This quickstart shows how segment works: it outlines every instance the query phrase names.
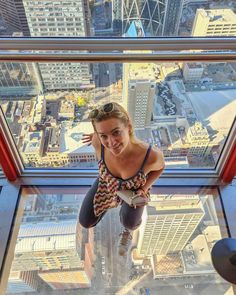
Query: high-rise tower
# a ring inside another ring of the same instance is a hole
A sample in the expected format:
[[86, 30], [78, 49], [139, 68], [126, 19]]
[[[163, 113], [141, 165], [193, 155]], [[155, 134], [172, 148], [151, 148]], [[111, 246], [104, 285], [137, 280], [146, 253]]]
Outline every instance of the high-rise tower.
[[[178, 32], [179, 24], [183, 6], [183, 0], [127, 0], [123, 0], [121, 4], [122, 5], [121, 16], [123, 24], [123, 34], [125, 34], [130, 25], [132, 21], [136, 20], [140, 20], [144, 28], [145, 34], [152, 36], [176, 36]], [[120, 11], [117, 9], [116, 14]], [[114, 5], [114, 7], [118, 7], [118, 5]]]
[[22, 0], [10, 0], [6, 1], [4, 0], [0, 0], [0, 15], [2, 15], [4, 21], [7, 25], [7, 26], [15, 31], [23, 32], [24, 36], [29, 36], [30, 34], [28, 25]]
[[192, 36], [197, 36], [195, 37], [202, 36], [236, 36], [236, 15], [233, 11], [232, 9], [209, 9], [211, 10], [198, 9], [196, 13], [193, 25], [192, 32]]
[[8, 62], [0, 63], [0, 95], [9, 96], [27, 96], [36, 95], [43, 90], [42, 87], [41, 80], [37, 64], [35, 63], [20, 63]]
[[124, 64], [124, 97], [127, 109], [129, 113], [135, 128], [144, 128], [150, 126], [153, 109], [155, 93], [156, 84], [155, 79], [155, 64]]
[[164, 255], [182, 250], [193, 234], [205, 214], [199, 196], [166, 195], [168, 196], [157, 196], [156, 199], [151, 201], [145, 209], [143, 217], [143, 221], [140, 227], [139, 239], [137, 248], [140, 255], [146, 256], [150, 256], [154, 254], [160, 255]]
[[20, 287], [22, 286], [32, 288], [32, 280], [27, 280], [23, 278], [22, 274], [26, 269], [28, 275], [33, 275], [34, 271], [48, 286], [55, 290], [63, 289], [86, 288], [90, 287], [93, 274], [92, 264], [94, 260], [93, 247], [93, 231], [84, 231], [75, 219], [54, 222], [41, 222], [33, 224], [29, 223], [25, 223], [21, 226], [15, 251], [15, 256], [12, 265], [11, 280], [9, 281], [10, 285], [14, 283]]
[[173, 1], [169, 0], [166, 0], [165, 5], [165, 14], [163, 28], [162, 32], [162, 36], [177, 36], [178, 34], [179, 25], [183, 7], [183, 0], [177, 0]]
[[[71, 0], [65, 1], [60, 0], [54, 1], [42, 0], [39, 5], [37, 1], [29, 1], [23, 0], [24, 5], [30, 31], [32, 37], [79, 37], [90, 36], [90, 31], [89, 20], [90, 20], [88, 4], [87, 0], [79, 0], [75, 2]], [[40, 63], [39, 65], [45, 90], [70, 89], [84, 89], [93, 87], [89, 64], [73, 63]]]

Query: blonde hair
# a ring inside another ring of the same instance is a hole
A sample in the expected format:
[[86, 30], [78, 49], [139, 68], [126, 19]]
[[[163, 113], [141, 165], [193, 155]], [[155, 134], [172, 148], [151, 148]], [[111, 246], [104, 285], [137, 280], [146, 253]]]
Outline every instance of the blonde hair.
[[[89, 117], [90, 118], [95, 130], [95, 123], [107, 120], [113, 118], [120, 120], [126, 127], [130, 124], [131, 126], [130, 138], [133, 139], [134, 139], [134, 135], [133, 126], [132, 122], [128, 113], [121, 105], [115, 102], [110, 102], [112, 103], [106, 103], [94, 109], [90, 112]], [[112, 105], [112, 107], [111, 111], [104, 111], [104, 107], [105, 107], [110, 104]], [[96, 115], [93, 114], [96, 113]]]

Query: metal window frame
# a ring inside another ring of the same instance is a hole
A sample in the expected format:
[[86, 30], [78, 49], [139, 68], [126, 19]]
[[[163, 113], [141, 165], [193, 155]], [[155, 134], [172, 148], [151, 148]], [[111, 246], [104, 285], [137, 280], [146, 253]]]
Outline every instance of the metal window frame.
[[[5, 52], [0, 52], [0, 61], [32, 61], [51, 62], [60, 61], [71, 62], [75, 61], [92, 62], [147, 62], [160, 61], [164, 62], [173, 61], [225, 61], [229, 60], [236, 61], [236, 37], [219, 38], [198, 38], [194, 37], [168, 38], [41, 38], [37, 38], [0, 38], [0, 50], [5, 50]], [[54, 51], [47, 53], [41, 51]], [[38, 52], [31, 53], [34, 49]], [[80, 52], [78, 51], [87, 51], [88, 52]], [[63, 53], [61, 51], [69, 51]]]
[[236, 50], [236, 37], [168, 37], [160, 38], [156, 37], [148, 38], [85, 38], [69, 38], [35, 37], [25, 38], [17, 37], [12, 38], [10, 37], [0, 38], [0, 50], [69, 50], [67, 51], [76, 50], [103, 51], [116, 50], [114, 51], [123, 50], [146, 50], [165, 51], [188, 50]]
[[[158, 61], [162, 62], [171, 61], [186, 61], [217, 62], [236, 61], [236, 37], [218, 38], [193, 38], [189, 37], [185, 38], [179, 38], [0, 38], [0, 62], [4, 62], [8, 61], [15, 62], [37, 62], [39, 61], [52, 62], [58, 61], [63, 62], [79, 61], [94, 62], [152, 62]], [[98, 171], [89, 169], [83, 170], [79, 169], [75, 170], [55, 169], [25, 169], [1, 110], [0, 111], [0, 131], [3, 135], [10, 149], [9, 155], [16, 167], [16, 174], [25, 177], [29, 176], [42, 177], [42, 176], [80, 178], [95, 177]], [[223, 172], [227, 158], [230, 154], [234, 143], [236, 131], [236, 122], [234, 122], [219, 160], [216, 169], [169, 169], [163, 173], [161, 179], [172, 177], [175, 178], [194, 178], [205, 179], [211, 183], [220, 183], [219, 177]], [[52, 52], [46, 53], [40, 52], [40, 50], [49, 50]], [[87, 50], [90, 52], [83, 53], [78, 50]], [[105, 51], [101, 53], [95, 53], [90, 51]], [[31, 53], [32, 50], [37, 50], [37, 53]], [[143, 50], [148, 50], [146, 54], [142, 53]], [[60, 52], [66, 49], [68, 52], [62, 53]], [[209, 51], [198, 52], [202, 50], [207, 50]], [[127, 52], [116, 52], [126, 50]], [[15, 50], [14, 53], [8, 50]], [[115, 52], [107, 52], [114, 50]], [[214, 52], [208, 50], [215, 50]]]
[[130, 51], [127, 53], [123, 52], [123, 53], [112, 52], [104, 53], [93, 53], [89, 52], [85, 53], [62, 53], [58, 52], [44, 53], [12, 53], [10, 52], [0, 53], [0, 61], [5, 62], [48, 62], [46, 63], [54, 62], [85, 62], [94, 63], [101, 62], [105, 63], [114, 62], [118, 63], [125, 62], [136, 62], [141, 63], [150, 62], [179, 62], [183, 61], [194, 62], [217, 62], [236, 61], [236, 51], [231, 52], [227, 51], [220, 51], [219, 53], [213, 52], [196, 52], [192, 53], [188, 52], [181, 52], [177, 53], [175, 52], [163, 53], [158, 51], [151, 53], [130, 53]]
[[13, 137], [5, 119], [5, 118], [2, 110], [0, 106], [0, 135], [2, 139], [0, 143], [0, 150], [2, 153], [4, 148], [8, 154], [6, 156], [5, 160], [6, 162], [11, 164], [11, 169], [8, 169], [5, 165], [5, 163], [2, 163], [2, 168], [6, 176], [9, 180], [14, 180], [23, 173], [24, 169], [24, 166], [22, 160], [21, 160], [19, 152], [16, 147]]

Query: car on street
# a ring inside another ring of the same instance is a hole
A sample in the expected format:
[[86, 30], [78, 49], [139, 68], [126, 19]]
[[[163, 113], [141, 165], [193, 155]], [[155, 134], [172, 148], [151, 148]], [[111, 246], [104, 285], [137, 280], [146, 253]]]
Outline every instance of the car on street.
[[105, 257], [103, 256], [102, 255], [101, 260], [102, 265], [105, 265]]
[[186, 284], [184, 285], [185, 289], [193, 289], [194, 285], [193, 287], [193, 284]]

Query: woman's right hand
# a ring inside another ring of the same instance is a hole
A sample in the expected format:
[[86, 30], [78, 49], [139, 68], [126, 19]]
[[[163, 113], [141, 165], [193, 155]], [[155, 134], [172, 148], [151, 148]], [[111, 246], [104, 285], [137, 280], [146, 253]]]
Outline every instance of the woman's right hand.
[[90, 133], [88, 134], [84, 133], [82, 137], [82, 142], [84, 143], [88, 143], [86, 144], [91, 145], [94, 133]]

